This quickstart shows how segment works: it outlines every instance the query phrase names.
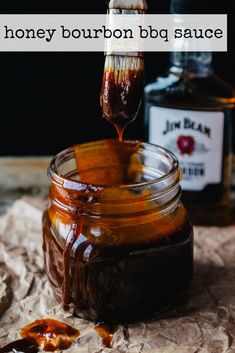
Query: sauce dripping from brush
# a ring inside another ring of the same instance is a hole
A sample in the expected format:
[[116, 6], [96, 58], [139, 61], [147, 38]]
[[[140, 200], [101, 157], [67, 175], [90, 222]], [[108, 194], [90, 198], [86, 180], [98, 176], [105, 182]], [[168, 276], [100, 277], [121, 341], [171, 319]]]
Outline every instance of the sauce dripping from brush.
[[65, 310], [69, 310], [69, 305], [71, 302], [71, 296], [70, 292], [71, 290], [70, 285], [71, 287], [70, 280], [70, 274], [71, 270], [70, 261], [70, 256], [73, 245], [80, 235], [82, 229], [82, 225], [78, 223], [78, 225], [72, 227], [71, 231], [69, 233], [66, 238], [66, 241], [65, 246], [63, 252], [64, 272], [64, 279], [62, 287], [63, 299], [63, 309]]
[[123, 136], [124, 130], [125, 127], [120, 128], [119, 126], [115, 126], [118, 136], [119, 141], [121, 142], [123, 140]]
[[141, 102], [143, 89], [143, 65], [144, 67], [143, 58], [139, 57], [115, 56], [107, 56], [105, 66], [103, 77], [100, 102], [104, 118], [108, 121], [113, 124], [117, 131], [119, 139], [119, 141], [122, 141], [123, 133], [126, 126], [135, 119], [138, 113]]

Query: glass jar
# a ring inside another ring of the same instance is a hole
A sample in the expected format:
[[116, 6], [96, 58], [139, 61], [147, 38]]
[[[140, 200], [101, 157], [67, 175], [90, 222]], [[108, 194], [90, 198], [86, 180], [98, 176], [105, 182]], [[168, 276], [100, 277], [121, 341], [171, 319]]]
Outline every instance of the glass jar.
[[179, 184], [181, 177], [177, 159], [170, 151], [157, 146], [136, 141], [103, 140], [74, 146], [58, 154], [52, 159], [48, 172], [51, 181], [48, 207], [43, 216], [43, 246], [46, 271], [57, 299], [66, 308], [73, 307], [75, 315], [98, 321], [128, 322], [146, 317], [154, 312], [162, 310], [175, 302], [178, 297], [190, 284], [193, 271], [193, 230], [186, 211], [180, 200], [180, 188]]

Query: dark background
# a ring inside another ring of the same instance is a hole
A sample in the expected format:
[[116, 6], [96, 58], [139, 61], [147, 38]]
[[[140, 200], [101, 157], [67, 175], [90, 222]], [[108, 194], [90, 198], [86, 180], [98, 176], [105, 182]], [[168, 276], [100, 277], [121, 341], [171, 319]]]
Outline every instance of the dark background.
[[[0, 53], [0, 60], [1, 76], [0, 80], [1, 124], [0, 155], [44, 155], [53, 154], [76, 143], [104, 138], [115, 137], [116, 133], [111, 125], [102, 119], [99, 104], [99, 97], [104, 59], [103, 53]], [[15, 5], [11, 2], [0, 4], [0, 14], [20, 13], [24, 14], [37, 13], [71, 14], [88, 13], [105, 13], [107, 8], [106, 0], [77, 1], [67, 2], [62, 5], [51, 3], [18, 1]], [[197, 0], [198, 12], [205, 13], [227, 13], [229, 21], [229, 40], [227, 53], [214, 53], [214, 67], [217, 74], [235, 86], [234, 64], [235, 60], [234, 49], [234, 21], [233, 0], [224, 0], [218, 3], [207, 0]], [[168, 53], [148, 53], [145, 55], [146, 61], [146, 83], [153, 81], [155, 77], [166, 70], [168, 63]], [[141, 110], [137, 119], [126, 129], [125, 137], [143, 139], [143, 114]], [[169, 13], [169, 0], [149, 0], [149, 13]]]

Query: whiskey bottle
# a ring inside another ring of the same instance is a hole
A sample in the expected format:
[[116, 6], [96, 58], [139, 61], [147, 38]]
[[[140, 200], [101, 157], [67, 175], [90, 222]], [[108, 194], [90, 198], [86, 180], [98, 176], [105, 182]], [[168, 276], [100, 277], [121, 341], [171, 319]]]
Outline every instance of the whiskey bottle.
[[[226, 224], [230, 216], [223, 210], [231, 207], [232, 150], [232, 117], [234, 113], [235, 101], [235, 90], [214, 73], [212, 62], [212, 52], [171, 52], [170, 57], [170, 63], [168, 73], [163, 77], [159, 77], [155, 82], [145, 86], [145, 125], [147, 138], [149, 142], [167, 147], [176, 154], [179, 160], [183, 176], [182, 184], [183, 200], [191, 211], [191, 217], [196, 224], [213, 224], [217, 223]], [[215, 210], [221, 217], [219, 222]]]
[[[166, 75], [158, 78], [155, 82], [145, 87], [145, 131], [149, 142], [167, 147], [175, 153], [179, 160], [182, 172], [182, 199], [189, 209], [191, 218], [195, 224], [222, 225], [231, 223], [234, 219], [234, 213], [231, 197], [232, 163], [232, 141], [235, 149], [235, 142], [232, 132], [235, 128], [235, 89], [215, 74], [213, 69], [211, 52], [171, 52], [170, 57], [169, 69]], [[171, 14], [195, 14], [208, 12], [208, 5], [202, 0], [171, 0]]]

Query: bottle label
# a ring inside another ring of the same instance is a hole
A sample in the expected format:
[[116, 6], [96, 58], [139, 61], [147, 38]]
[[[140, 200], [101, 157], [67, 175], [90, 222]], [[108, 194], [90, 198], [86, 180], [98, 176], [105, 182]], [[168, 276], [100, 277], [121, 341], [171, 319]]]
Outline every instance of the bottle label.
[[178, 157], [183, 175], [183, 179], [181, 185], [183, 190], [194, 191], [199, 191], [204, 189], [206, 185], [214, 183], [220, 183], [222, 178], [223, 146], [224, 118], [224, 112], [219, 112], [186, 110], [166, 108], [151, 106], [149, 112], [149, 142], [155, 144], [165, 147], [172, 151]]

